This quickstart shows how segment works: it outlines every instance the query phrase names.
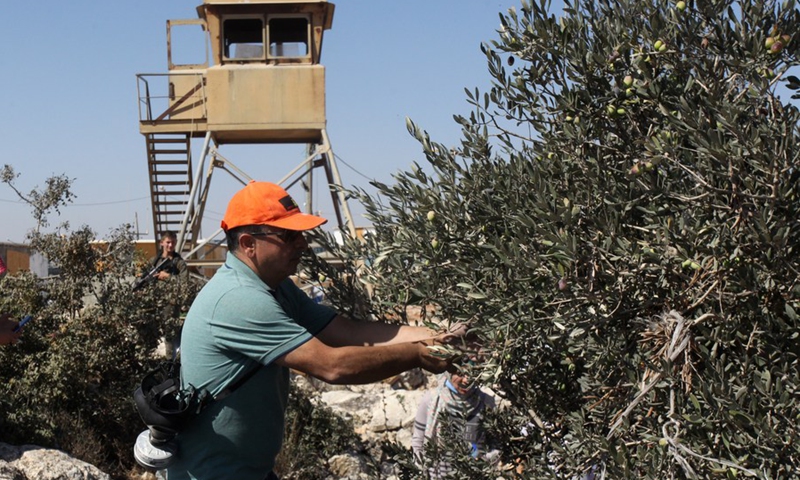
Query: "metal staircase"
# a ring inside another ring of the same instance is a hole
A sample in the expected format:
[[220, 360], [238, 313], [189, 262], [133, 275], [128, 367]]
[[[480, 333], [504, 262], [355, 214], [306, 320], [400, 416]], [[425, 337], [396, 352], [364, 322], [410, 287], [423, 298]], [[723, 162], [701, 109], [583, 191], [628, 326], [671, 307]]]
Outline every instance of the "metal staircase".
[[[192, 207], [190, 196], [192, 183], [191, 135], [187, 133], [148, 133], [146, 137], [152, 213], [155, 237], [157, 241], [165, 231], [180, 232], [186, 209]], [[193, 244], [193, 239], [187, 238], [188, 244]], [[191, 236], [191, 231], [186, 233]]]

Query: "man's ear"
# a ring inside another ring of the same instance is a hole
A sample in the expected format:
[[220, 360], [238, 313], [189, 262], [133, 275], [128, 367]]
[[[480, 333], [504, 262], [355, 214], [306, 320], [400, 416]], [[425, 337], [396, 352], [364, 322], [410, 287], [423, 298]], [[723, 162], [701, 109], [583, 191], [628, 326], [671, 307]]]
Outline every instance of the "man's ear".
[[239, 236], [238, 241], [239, 245], [239, 249], [244, 252], [251, 252], [255, 249], [256, 238], [252, 235], [244, 233]]

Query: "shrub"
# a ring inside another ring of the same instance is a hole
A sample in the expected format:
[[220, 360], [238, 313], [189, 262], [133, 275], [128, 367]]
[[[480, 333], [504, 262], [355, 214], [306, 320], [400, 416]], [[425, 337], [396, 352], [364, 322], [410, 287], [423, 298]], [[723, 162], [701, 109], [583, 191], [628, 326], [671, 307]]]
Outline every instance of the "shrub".
[[365, 446], [354, 430], [352, 423], [338, 416], [329, 408], [323, 404], [310, 393], [292, 383], [286, 416], [286, 433], [281, 451], [276, 460], [275, 471], [285, 480], [297, 480], [328, 477], [327, 462], [332, 456], [344, 453], [367, 455]]
[[0, 396], [5, 414], [3, 429], [5, 442], [33, 444], [64, 450], [120, 478], [124, 471], [134, 466], [131, 454], [133, 441], [144, 427], [132, 403], [132, 392], [144, 373], [152, 369], [157, 361], [153, 354], [164, 329], [157, 326], [161, 321], [157, 300], [175, 292], [165, 292], [161, 285], [140, 294], [131, 292], [131, 280], [134, 269], [133, 245], [130, 231], [122, 229], [114, 233], [106, 250], [99, 249], [91, 242], [95, 234], [86, 228], [67, 234], [33, 234], [30, 245], [60, 267], [60, 276], [40, 281], [27, 273], [0, 279], [1, 309], [17, 317], [31, 313], [35, 318], [25, 329], [21, 342], [16, 347], [0, 349]]
[[144, 373], [154, 368], [159, 359], [153, 354], [158, 342], [180, 320], [172, 319], [164, 326], [161, 316], [163, 298], [173, 298], [186, 305], [198, 287], [192, 284], [178, 286], [158, 284], [134, 293], [130, 289], [142, 259], [136, 256], [131, 229], [125, 226], [113, 231], [102, 245], [95, 243], [96, 234], [87, 227], [72, 231], [64, 223], [48, 234], [42, 231], [47, 224], [47, 215], [70, 199], [69, 180], [62, 177], [49, 178], [46, 189], [23, 195], [14, 187], [15, 173], [5, 165], [1, 178], [32, 206], [39, 227], [27, 235], [31, 249], [40, 253], [59, 269], [59, 276], [40, 279], [27, 272], [0, 278], [0, 310], [18, 318], [30, 313], [35, 319], [26, 326], [20, 344], [0, 349], [0, 398], [3, 441], [16, 444], [34, 444], [63, 450], [106, 471], [115, 478], [121, 478], [136, 468], [132, 455], [132, 443], [144, 427], [132, 402], [132, 393]]

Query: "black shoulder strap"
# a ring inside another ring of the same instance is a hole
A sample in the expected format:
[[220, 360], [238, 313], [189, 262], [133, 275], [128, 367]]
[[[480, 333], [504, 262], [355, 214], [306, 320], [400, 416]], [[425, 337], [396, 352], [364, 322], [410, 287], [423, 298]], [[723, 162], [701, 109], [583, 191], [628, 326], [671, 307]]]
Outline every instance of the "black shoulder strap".
[[210, 399], [206, 405], [206, 406], [216, 401], [220, 401], [230, 395], [239, 388], [243, 385], [251, 378], [260, 370], [262, 366], [258, 364], [243, 376], [224, 389], [218, 394]]

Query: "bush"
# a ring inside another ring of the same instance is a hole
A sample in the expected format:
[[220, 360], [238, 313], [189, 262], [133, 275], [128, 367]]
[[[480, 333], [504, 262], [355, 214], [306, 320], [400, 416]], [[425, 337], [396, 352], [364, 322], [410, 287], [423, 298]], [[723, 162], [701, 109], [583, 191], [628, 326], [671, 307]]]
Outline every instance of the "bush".
[[320, 479], [328, 477], [327, 462], [331, 457], [344, 453], [367, 455], [366, 447], [354, 430], [352, 422], [339, 417], [329, 408], [324, 405], [309, 392], [300, 388], [294, 382], [291, 386], [286, 418], [286, 432], [282, 449], [276, 460], [275, 470], [281, 478], [287, 480]]
[[5, 414], [3, 422], [4, 442], [32, 444], [61, 449], [108, 472], [118, 478], [134, 466], [131, 450], [135, 438], [144, 427], [132, 403], [132, 393], [144, 373], [152, 369], [158, 360], [153, 353], [164, 330], [157, 299], [191, 294], [192, 285], [184, 285], [181, 292], [171, 291], [172, 286], [156, 285], [139, 293], [130, 292], [136, 265], [131, 232], [123, 228], [114, 233], [104, 249], [92, 244], [95, 233], [85, 228], [71, 233], [31, 234], [31, 247], [61, 267], [58, 278], [40, 280], [27, 273], [3, 278], [0, 282], [0, 310], [19, 318], [26, 313], [34, 316], [17, 346], [0, 349], [0, 396]]

